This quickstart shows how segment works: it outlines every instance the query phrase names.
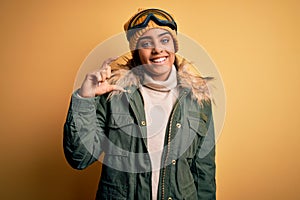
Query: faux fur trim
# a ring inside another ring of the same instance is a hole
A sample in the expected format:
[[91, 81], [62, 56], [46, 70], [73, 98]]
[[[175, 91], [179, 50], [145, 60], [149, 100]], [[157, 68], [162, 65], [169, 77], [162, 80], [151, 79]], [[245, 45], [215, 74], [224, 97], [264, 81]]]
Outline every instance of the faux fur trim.
[[[192, 94], [192, 98], [196, 99], [199, 104], [202, 105], [203, 101], [211, 101], [211, 95], [209, 90], [208, 83], [214, 78], [208, 77], [205, 78], [201, 76], [196, 67], [185, 59], [177, 55], [176, 56], [176, 61], [175, 66], [177, 67], [178, 79], [178, 83], [179, 87], [184, 88], [190, 89]], [[120, 86], [123, 88], [129, 87], [134, 85], [138, 86], [141, 84], [143, 76], [142, 77], [143, 72], [141, 67], [135, 67], [131, 69], [127, 63], [131, 60], [131, 54], [125, 54], [117, 59], [117, 60], [110, 64], [112, 71], [112, 75], [108, 82], [112, 84]], [[110, 93], [109, 98], [116, 95], [123, 93], [119, 91], [114, 91]]]

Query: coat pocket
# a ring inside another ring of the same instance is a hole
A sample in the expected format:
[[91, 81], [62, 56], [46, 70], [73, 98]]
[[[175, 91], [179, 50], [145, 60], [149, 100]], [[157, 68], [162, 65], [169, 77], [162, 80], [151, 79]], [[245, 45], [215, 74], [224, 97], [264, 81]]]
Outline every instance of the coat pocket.
[[105, 153], [108, 155], [124, 156], [128, 156], [129, 153], [131, 148], [133, 130], [134, 126], [135, 126], [134, 121], [130, 115], [126, 114], [111, 114], [111, 116], [108, 125], [106, 151]]
[[186, 152], [186, 157], [189, 158], [193, 158], [195, 155], [199, 147], [202, 143], [204, 139], [204, 138], [207, 134], [206, 122], [201, 118], [188, 117], [189, 131], [189, 141], [190, 145]]

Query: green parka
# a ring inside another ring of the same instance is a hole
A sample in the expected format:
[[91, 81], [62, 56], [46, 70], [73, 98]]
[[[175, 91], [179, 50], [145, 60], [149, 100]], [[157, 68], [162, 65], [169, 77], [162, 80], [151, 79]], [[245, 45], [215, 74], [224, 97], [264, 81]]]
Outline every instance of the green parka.
[[[98, 96], [94, 98], [79, 98], [75, 92], [72, 97], [66, 121], [64, 127], [64, 150], [67, 161], [74, 169], [84, 169], [99, 159], [100, 155], [104, 153], [102, 172], [96, 199], [152, 200], [151, 175], [151, 163], [147, 148], [147, 122], [145, 116], [142, 97], [138, 87], [140, 79], [132, 70], [126, 70], [116, 76], [115, 83], [122, 85], [129, 92], [123, 93]], [[207, 94], [207, 89], [205, 81], [190, 70], [193, 66], [177, 58], [179, 97], [173, 108], [166, 131], [163, 153], [161, 163], [160, 176], [157, 199], [168, 200], [174, 199], [205, 200], [216, 200], [215, 167], [215, 147], [214, 128], [212, 114], [211, 102]]]

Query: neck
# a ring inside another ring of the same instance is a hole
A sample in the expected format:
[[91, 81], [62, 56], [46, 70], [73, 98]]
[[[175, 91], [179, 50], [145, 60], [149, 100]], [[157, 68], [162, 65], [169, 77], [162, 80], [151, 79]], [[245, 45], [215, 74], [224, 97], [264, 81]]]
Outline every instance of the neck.
[[162, 75], [148, 74], [154, 81], [166, 81], [168, 79], [171, 72], [170, 73]]
[[154, 90], [165, 91], [169, 91], [177, 86], [177, 71], [174, 65], [173, 64], [172, 69], [168, 76], [164, 79], [156, 79], [157, 77], [156, 78], [145, 73], [144, 76], [143, 85]]

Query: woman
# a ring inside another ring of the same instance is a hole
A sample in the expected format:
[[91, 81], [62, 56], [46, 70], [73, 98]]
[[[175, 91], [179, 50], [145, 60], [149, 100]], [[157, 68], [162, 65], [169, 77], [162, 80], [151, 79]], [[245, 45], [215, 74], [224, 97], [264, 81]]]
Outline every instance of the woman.
[[[213, 122], [210, 96], [206, 84], [207, 80], [196, 73], [192, 65], [176, 54], [178, 50], [177, 31], [177, 25], [170, 13], [157, 9], [147, 9], [136, 12], [124, 26], [131, 51], [131, 56], [123, 56], [117, 59], [110, 59], [106, 60], [100, 70], [87, 74], [80, 89], [73, 94], [66, 122], [64, 128], [64, 147], [65, 155], [70, 165], [77, 169], [83, 169], [97, 161], [101, 153], [105, 154], [103, 161], [102, 172], [96, 199], [200, 199], [215, 199], [215, 155]], [[125, 60], [125, 65], [120, 63]]]

